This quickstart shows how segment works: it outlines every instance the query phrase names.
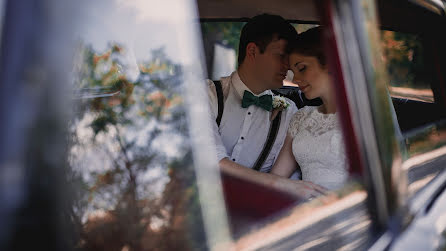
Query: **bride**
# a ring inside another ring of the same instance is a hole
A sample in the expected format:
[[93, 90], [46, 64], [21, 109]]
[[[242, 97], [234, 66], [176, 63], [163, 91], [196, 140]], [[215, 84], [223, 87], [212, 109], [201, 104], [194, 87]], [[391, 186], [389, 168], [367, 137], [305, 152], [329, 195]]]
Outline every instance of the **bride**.
[[300, 34], [297, 40], [291, 44], [291, 53], [289, 59], [290, 67], [294, 75], [293, 82], [297, 83], [307, 99], [321, 98], [324, 104], [318, 107], [307, 106], [297, 111], [291, 120], [287, 136], [283, 146], [271, 172], [280, 176], [289, 177], [299, 166], [302, 172], [302, 180], [311, 182], [331, 190], [341, 188], [345, 183], [348, 177], [348, 170], [342, 132], [336, 110], [335, 90], [326, 63], [321, 40], [322, 27], [317, 27]]

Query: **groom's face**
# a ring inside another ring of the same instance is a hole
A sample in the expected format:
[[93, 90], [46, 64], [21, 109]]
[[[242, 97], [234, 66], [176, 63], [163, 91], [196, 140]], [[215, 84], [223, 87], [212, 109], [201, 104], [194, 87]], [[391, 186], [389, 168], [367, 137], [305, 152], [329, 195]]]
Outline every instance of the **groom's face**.
[[257, 48], [259, 55], [256, 59], [256, 71], [258, 75], [258, 81], [265, 89], [276, 89], [282, 87], [286, 75], [289, 68], [289, 56], [286, 52], [287, 41], [283, 39], [275, 39], [267, 45], [264, 52], [260, 54], [260, 48]]

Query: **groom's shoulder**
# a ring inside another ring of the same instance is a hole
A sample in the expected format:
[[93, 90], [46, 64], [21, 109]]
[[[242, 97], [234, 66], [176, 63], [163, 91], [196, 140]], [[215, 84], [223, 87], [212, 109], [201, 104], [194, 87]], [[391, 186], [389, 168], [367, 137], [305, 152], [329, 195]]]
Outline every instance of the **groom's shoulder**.
[[227, 89], [225, 88], [229, 87], [229, 82], [230, 76], [225, 76], [227, 77], [221, 77], [221, 78], [216, 80], [206, 79], [206, 83], [209, 89], [211, 89], [215, 91], [216, 87], [216, 83], [217, 85], [219, 82], [223, 89]]
[[208, 95], [216, 97], [217, 96], [216, 89], [216, 85], [220, 85], [222, 89], [224, 98], [226, 99], [227, 96], [230, 88], [230, 76], [226, 76], [228, 77], [223, 77], [217, 80], [206, 79], [206, 82], [208, 91]]

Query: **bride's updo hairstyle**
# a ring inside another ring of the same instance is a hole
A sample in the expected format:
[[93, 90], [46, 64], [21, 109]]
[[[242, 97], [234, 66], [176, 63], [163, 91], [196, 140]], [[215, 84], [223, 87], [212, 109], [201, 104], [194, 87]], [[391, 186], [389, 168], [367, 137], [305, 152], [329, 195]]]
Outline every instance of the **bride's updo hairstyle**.
[[322, 43], [322, 33], [323, 27], [319, 26], [310, 29], [304, 32], [300, 33], [294, 41], [290, 43], [290, 53], [297, 53], [305, 56], [309, 56], [316, 57], [321, 66], [326, 66], [326, 58], [324, 54], [324, 49]]

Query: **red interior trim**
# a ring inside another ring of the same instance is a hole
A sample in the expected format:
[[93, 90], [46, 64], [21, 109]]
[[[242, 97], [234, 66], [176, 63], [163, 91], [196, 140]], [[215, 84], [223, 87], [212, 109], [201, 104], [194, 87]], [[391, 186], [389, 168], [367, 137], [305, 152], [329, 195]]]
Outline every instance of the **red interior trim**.
[[233, 232], [251, 226], [253, 224], [261, 222], [266, 219], [285, 209], [290, 207], [300, 202], [300, 199], [291, 195], [245, 180], [221, 172], [222, 182], [226, 207]]
[[343, 75], [342, 68], [338, 51], [338, 44], [335, 37], [333, 20], [334, 18], [332, 11], [333, 7], [331, 0], [320, 0], [318, 4], [325, 7], [319, 9], [322, 23], [326, 29], [324, 29], [325, 35], [324, 33], [325, 50], [327, 54], [327, 58], [328, 66], [333, 77], [336, 88], [335, 88], [337, 97], [338, 111], [340, 116], [344, 134], [344, 139], [346, 146], [346, 152], [348, 157], [350, 174], [357, 175], [362, 175], [364, 170], [361, 162], [359, 146], [353, 127], [352, 116], [350, 112], [345, 84], [345, 79]]

